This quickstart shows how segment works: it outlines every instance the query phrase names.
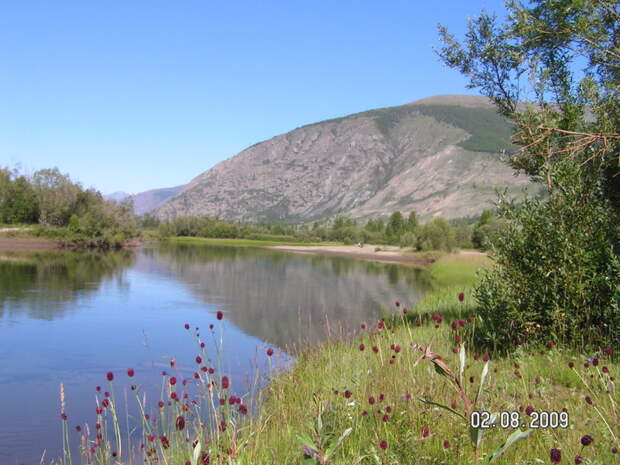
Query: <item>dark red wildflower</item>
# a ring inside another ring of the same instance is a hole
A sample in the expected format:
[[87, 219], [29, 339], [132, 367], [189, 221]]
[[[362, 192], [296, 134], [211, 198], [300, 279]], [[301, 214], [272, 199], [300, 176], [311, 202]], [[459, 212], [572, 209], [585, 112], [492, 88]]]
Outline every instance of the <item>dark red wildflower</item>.
[[603, 366], [602, 368], [602, 372], [605, 373], [609, 373], [609, 370], [607, 366]]
[[588, 445], [592, 444], [593, 440], [592, 436], [591, 436], [587, 434], [583, 436], [582, 437], [580, 441], [583, 446], [590, 446]]
[[574, 369], [574, 362], [571, 361], [568, 363], [568, 367], [572, 369], [573, 367]]
[[102, 408], [98, 407], [96, 409], [96, 414], [98, 415], [102, 414], [102, 410], [103, 412]]
[[106, 397], [110, 397], [110, 393], [106, 391], [105, 393], [104, 391], [104, 396]]
[[460, 344], [462, 341], [462, 339], [460, 335], [456, 335], [455, 338], [455, 342], [456, 344]]
[[363, 416], [365, 416], [369, 413], [365, 410], [361, 412], [362, 417]]
[[166, 449], [170, 446], [169, 441], [167, 437], [162, 435], [161, 437], [160, 435], [160, 440], [163, 448]]
[[159, 401], [158, 403], [158, 407], [161, 408], [165, 407], [164, 406], [164, 402], [163, 401]]
[[202, 358], [200, 356], [196, 356], [195, 360], [197, 364], [203, 363], [202, 362]]
[[430, 433], [429, 428], [426, 426], [425, 426], [422, 431], [422, 437], [426, 438], [429, 437]]
[[400, 302], [398, 301], [396, 301], [395, 304], [396, 307], [399, 307], [400, 306]]
[[383, 440], [379, 442], [379, 447], [384, 450], [387, 449], [388, 445], [387, 441]]
[[593, 358], [592, 361], [592, 365], [594, 366], [598, 366], [599, 362], [598, 358]]
[[175, 385], [177, 381], [176, 377], [170, 377], [169, 381], [170, 385]]
[[266, 352], [266, 354], [270, 357], [272, 356], [274, 352], [272, 348], [268, 348]]
[[239, 413], [246, 415], [248, 410], [247, 411], [247, 407], [245, 405], [241, 404], [238, 409]]
[[377, 346], [373, 346], [373, 348], [372, 349], [374, 353], [378, 353], [379, 350]]
[[184, 327], [186, 330], [189, 330], [190, 326], [187, 322], [186, 324], [185, 322]]
[[227, 425], [225, 421], [221, 421], [219, 427], [220, 431], [222, 431], [222, 432], [226, 430], [227, 429]]
[[106, 377], [108, 381], [112, 381], [114, 378], [114, 376], [112, 372], [111, 371], [106, 374]]
[[366, 323], [361, 323], [360, 327], [362, 328], [360, 329], [366, 329], [367, 326]]
[[213, 324], [209, 324], [209, 329], [213, 329], [214, 327], [214, 325]]
[[370, 405], [374, 405], [376, 401], [374, 397], [372, 396], [371, 395], [368, 399], [368, 401]]
[[382, 418], [383, 422], [388, 422], [389, 420], [389, 415], [385, 414], [384, 414]]
[[378, 329], [383, 329], [385, 326], [384, 322], [382, 321], [378, 321], [377, 326]]
[[578, 465], [583, 463], [583, 457], [578, 455], [576, 455], [574, 460], [575, 464]]
[[452, 330], [456, 331], [458, 328], [458, 323], [456, 320], [451, 322], [451, 326]]
[[534, 411], [534, 407], [530, 405], [528, 405], [525, 410], [525, 412], [529, 417]]
[[63, 411], [60, 416], [63, 421], [66, 421], [68, 417], [67, 416]]
[[458, 322], [458, 323], [460, 327], [464, 327], [466, 323], [466, 321], [462, 319], [461, 318]]
[[613, 353], [613, 349], [611, 347], [607, 347], [609, 348], [604, 349], [604, 353], [608, 356], [611, 356]]
[[109, 400], [107, 399], [103, 399], [102, 404], [102, 406], [107, 408], [109, 405]]
[[129, 368], [127, 371], [127, 373], [129, 377], [133, 377], [135, 373], [135, 372], [133, 368]]
[[486, 362], [490, 360], [490, 356], [489, 356], [488, 352], [485, 352], [483, 355], [482, 359]]
[[379, 398], [379, 402], [383, 402], [385, 399], [385, 394], [381, 393], [380, 392]]
[[480, 357], [478, 353], [474, 353], [473, 355], [473, 359], [477, 361], [479, 358]]
[[443, 443], [443, 447], [447, 449], [450, 448], [451, 445], [449, 441], [448, 440], [444, 440]]
[[201, 342], [200, 345], [201, 348], [204, 348], [205, 347], [205, 343], [203, 342]]
[[593, 402], [590, 396], [586, 396], [585, 399], [586, 403], [590, 404], [591, 406]]
[[200, 368], [201, 371], [206, 372], [207, 372], [207, 367], [204, 366]]
[[397, 353], [399, 353], [401, 351], [401, 347], [398, 345], [396, 345], [393, 350]]
[[183, 430], [185, 426], [185, 420], [183, 416], [178, 416], [175, 423], [176, 429], [179, 431]]
[[78, 432], [82, 431], [81, 430], [81, 426], [80, 425], [76, 425], [78, 426], [75, 426], [75, 430]]
[[359, 345], [359, 349], [360, 351], [364, 351], [365, 350], [365, 346], [363, 343]]
[[458, 294], [458, 299], [461, 303], [464, 299], [464, 293], [462, 292]]
[[561, 461], [561, 452], [560, 450], [556, 448], [552, 448], [550, 451], [550, 459], [553, 464], [559, 464]]
[[549, 349], [552, 349], [554, 347], [554, 343], [550, 341], [546, 343], [546, 347]]
[[178, 400], [178, 397], [176, 392], [172, 392], [170, 396], [172, 398], [170, 399], [177, 400]]
[[99, 392], [101, 391], [101, 386], [96, 386], [96, 391]]
[[214, 369], [212, 368], [208, 368], [208, 373], [210, 374], [214, 374]]
[[221, 380], [221, 387], [224, 389], [228, 389], [229, 387], [229, 379], [227, 376], [223, 376]]
[[347, 389], [344, 393], [344, 397], [348, 399], [349, 398], [352, 396], [352, 392], [348, 390]]
[[223, 312], [219, 311], [218, 311], [216, 315], [217, 319], [218, 320], [222, 320], [223, 318]]

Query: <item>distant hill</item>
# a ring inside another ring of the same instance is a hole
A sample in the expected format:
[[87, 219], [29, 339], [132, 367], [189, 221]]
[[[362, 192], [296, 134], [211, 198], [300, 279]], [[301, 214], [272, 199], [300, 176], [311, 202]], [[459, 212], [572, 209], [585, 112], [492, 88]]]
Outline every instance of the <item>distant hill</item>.
[[142, 215], [150, 212], [179, 193], [185, 185], [175, 186], [175, 187], [155, 189], [132, 195], [124, 192], [115, 192], [104, 196], [107, 200], [111, 200], [117, 202], [121, 202], [129, 198], [134, 202], [134, 212], [139, 215]]
[[249, 147], [233, 157], [218, 164], [196, 177], [177, 194], [155, 209], [154, 214], [163, 220], [181, 216], [211, 216], [230, 220], [304, 222], [323, 219], [342, 214], [356, 218], [366, 218], [388, 214], [396, 210], [413, 211], [424, 217], [439, 215], [449, 218], [478, 215], [495, 197], [495, 188], [507, 188], [510, 194], [519, 196], [522, 188], [531, 185], [527, 177], [517, 177], [501, 159], [500, 152], [515, 150], [510, 141], [511, 129], [486, 98], [461, 95], [445, 95], [425, 99], [405, 105], [372, 110], [308, 125]]

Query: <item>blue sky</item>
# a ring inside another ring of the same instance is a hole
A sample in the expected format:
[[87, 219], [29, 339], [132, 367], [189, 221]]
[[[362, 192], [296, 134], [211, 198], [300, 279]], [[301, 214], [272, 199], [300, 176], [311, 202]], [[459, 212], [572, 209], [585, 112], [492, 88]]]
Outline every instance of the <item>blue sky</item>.
[[468, 93], [464, 79], [455, 71], [443, 67], [431, 49], [438, 44], [437, 23], [441, 23], [457, 34], [463, 33], [466, 21], [484, 8], [501, 16], [505, 12], [502, 1], [445, 0], [432, 2], [411, 0], [341, 1], [280, 1], [156, 0], [40, 1], [20, 0], [0, 3], [0, 163], [27, 172], [55, 165], [85, 185], [95, 187], [106, 193], [121, 190], [132, 193], [185, 183], [203, 171], [252, 144], [309, 123], [374, 108], [402, 104], [435, 94]]

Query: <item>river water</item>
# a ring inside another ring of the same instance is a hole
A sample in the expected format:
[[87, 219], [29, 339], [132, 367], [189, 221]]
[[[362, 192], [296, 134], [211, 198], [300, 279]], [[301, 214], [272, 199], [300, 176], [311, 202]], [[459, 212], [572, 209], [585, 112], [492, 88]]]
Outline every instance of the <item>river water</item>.
[[[106, 373], [112, 370], [118, 397], [135, 382], [154, 399], [160, 396], [163, 370], [171, 371], [170, 360], [175, 360], [174, 371], [181, 377], [191, 377], [198, 348], [192, 334], [202, 332], [202, 340], [223, 342], [220, 363], [241, 392], [250, 392], [256, 373], [266, 373], [268, 347], [275, 351], [271, 362], [285, 368], [293, 362], [293, 348], [342, 334], [353, 334], [363, 321], [374, 323], [384, 311], [392, 311], [394, 300], [415, 304], [429, 287], [426, 273], [399, 265], [249, 248], [175, 244], [164, 244], [135, 250], [108, 253], [78, 252], [0, 253], [0, 465], [38, 464], [43, 454], [45, 462], [62, 454], [61, 412], [59, 390], [63, 383], [69, 428], [95, 421], [95, 397], [108, 389]], [[127, 376], [128, 367], [136, 370], [133, 379]], [[222, 320], [217, 320], [217, 312], [223, 312]]]

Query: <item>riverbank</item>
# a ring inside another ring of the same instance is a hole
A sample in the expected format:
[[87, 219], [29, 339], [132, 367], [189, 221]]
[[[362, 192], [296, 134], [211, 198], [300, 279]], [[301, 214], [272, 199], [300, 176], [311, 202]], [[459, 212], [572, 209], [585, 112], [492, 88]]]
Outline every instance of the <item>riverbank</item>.
[[60, 248], [59, 244], [55, 241], [41, 238], [21, 237], [6, 237], [0, 236], [0, 251], [24, 251], [33, 250], [31, 251], [56, 249]]

